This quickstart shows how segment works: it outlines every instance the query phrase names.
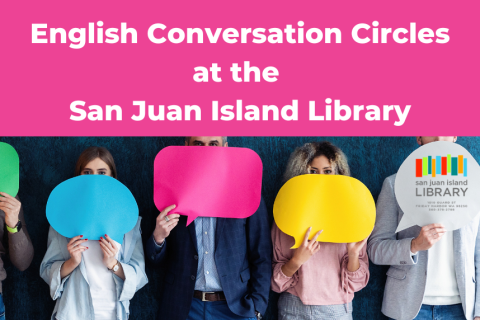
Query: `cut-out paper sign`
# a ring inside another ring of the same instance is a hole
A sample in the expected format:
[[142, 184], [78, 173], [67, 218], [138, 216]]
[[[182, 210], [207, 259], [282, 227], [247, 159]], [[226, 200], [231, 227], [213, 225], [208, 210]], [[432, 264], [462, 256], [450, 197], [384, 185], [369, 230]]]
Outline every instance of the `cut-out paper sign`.
[[470, 222], [480, 211], [480, 167], [474, 158], [465, 148], [458, 144], [450, 142], [439, 141], [424, 145], [412, 152], [403, 163], [397, 173], [395, 183], [395, 195], [399, 205], [404, 214], [397, 228], [396, 233], [414, 225], [423, 226], [434, 223], [442, 223], [449, 232], [458, 229]]
[[280, 190], [275, 200], [273, 211], [275, 221], [280, 230], [295, 238], [295, 245], [291, 248], [298, 248], [303, 241], [308, 228], [312, 227], [309, 239], [313, 238], [316, 232], [323, 230], [317, 240], [321, 242], [344, 243], [358, 242], [368, 237], [373, 229], [376, 215], [375, 202], [368, 188], [357, 179], [340, 175], [327, 175], [309, 174], [295, 177], [287, 181]]
[[156, 157], [154, 165], [154, 201], [157, 208], [161, 211], [168, 206], [175, 204], [176, 208], [170, 212], [188, 216], [187, 226], [197, 217], [247, 218], [255, 213], [259, 206], [261, 199], [262, 173], [263, 167], [260, 157], [253, 150], [245, 148], [221, 147], [171, 146], [161, 150]]
[[15, 149], [10, 145], [6, 143], [0, 142], [0, 192], [4, 192], [8, 194], [13, 197], [17, 195], [19, 188], [19, 157]]
[[112, 177], [100, 175], [82, 175], [65, 181], [58, 185], [51, 193], [48, 200], [46, 210], [47, 218], [51, 226], [59, 233], [68, 238], [83, 235], [83, 239], [98, 240], [106, 234], [117, 242], [122, 243], [124, 234], [129, 232], [137, 223], [139, 211], [136, 201], [129, 189], [120, 182]]

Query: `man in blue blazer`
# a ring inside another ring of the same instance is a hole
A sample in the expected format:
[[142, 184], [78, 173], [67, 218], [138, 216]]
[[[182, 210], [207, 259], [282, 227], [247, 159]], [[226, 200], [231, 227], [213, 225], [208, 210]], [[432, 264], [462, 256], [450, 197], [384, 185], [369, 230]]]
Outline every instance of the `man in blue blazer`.
[[[166, 275], [164, 281], [156, 319], [175, 320], [260, 319], [267, 308], [272, 270], [271, 261], [272, 248], [268, 218], [265, 204], [263, 198], [256, 213], [245, 219], [236, 219], [199, 217], [186, 227], [187, 217], [176, 214], [167, 215], [175, 206], [169, 206], [160, 213], [156, 221], [156, 227], [146, 246], [146, 255], [154, 264], [166, 267]], [[228, 147], [227, 137], [186, 137], [185, 146], [207, 146]]]

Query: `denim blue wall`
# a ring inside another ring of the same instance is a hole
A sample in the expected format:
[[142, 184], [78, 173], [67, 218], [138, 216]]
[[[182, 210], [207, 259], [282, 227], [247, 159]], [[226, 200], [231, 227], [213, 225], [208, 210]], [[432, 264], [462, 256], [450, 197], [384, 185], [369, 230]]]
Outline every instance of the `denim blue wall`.
[[[119, 178], [133, 193], [140, 207], [140, 213], [143, 217], [142, 227], [144, 240], [148, 238], [153, 229], [158, 211], [153, 204], [153, 163], [157, 152], [168, 145], [183, 145], [183, 138], [141, 138], [115, 137], [111, 138], [1, 138], [0, 141], [10, 143], [19, 153], [21, 166], [20, 197], [24, 207], [26, 221], [35, 249], [35, 259], [27, 271], [20, 273], [6, 259], [7, 278], [4, 282], [4, 293], [8, 319], [36, 320], [49, 319], [55, 303], [50, 298], [48, 287], [39, 276], [39, 266], [45, 252], [49, 225], [45, 216], [45, 207], [49, 194], [56, 185], [72, 176], [75, 163], [79, 155], [86, 147], [95, 145], [107, 147], [113, 154], [118, 168]], [[417, 146], [415, 138], [373, 137], [230, 137], [229, 146], [247, 147], [254, 150], [261, 156], [264, 166], [263, 194], [273, 222], [272, 211], [273, 201], [281, 185], [281, 178], [290, 154], [296, 147], [306, 142], [328, 140], [339, 146], [347, 155], [352, 171], [352, 176], [358, 178], [369, 188], [376, 199], [384, 179], [397, 171], [402, 162]], [[355, 296], [354, 305], [354, 319], [385, 319], [380, 312], [387, 267], [370, 265], [371, 277], [368, 286]], [[150, 282], [134, 296], [131, 306], [131, 319], [153, 319], [157, 306], [158, 288], [162, 283], [162, 270], [157, 270], [147, 264], [147, 274]], [[478, 161], [480, 154], [480, 138], [467, 137], [459, 139], [458, 143], [467, 148]], [[276, 310], [277, 295], [272, 292], [266, 319], [277, 319]]]

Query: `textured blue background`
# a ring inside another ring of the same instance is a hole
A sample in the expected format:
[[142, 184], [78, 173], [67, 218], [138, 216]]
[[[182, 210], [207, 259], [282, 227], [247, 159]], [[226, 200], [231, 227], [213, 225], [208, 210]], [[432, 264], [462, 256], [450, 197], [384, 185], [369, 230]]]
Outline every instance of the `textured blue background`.
[[[24, 207], [26, 221], [35, 249], [34, 261], [27, 271], [20, 273], [4, 258], [8, 276], [4, 283], [4, 292], [7, 319], [37, 320], [49, 318], [54, 306], [47, 286], [39, 276], [39, 266], [46, 250], [48, 227], [45, 211], [48, 196], [55, 186], [72, 176], [77, 158], [86, 147], [97, 145], [106, 147], [113, 153], [117, 166], [119, 180], [131, 190], [139, 205], [140, 215], [144, 217], [142, 225], [144, 241], [151, 235], [158, 212], [153, 203], [153, 163], [157, 152], [168, 145], [182, 145], [184, 141], [182, 137], [172, 138], [142, 138], [115, 137], [111, 138], [1, 138], [0, 141], [10, 143], [20, 155], [20, 188], [19, 195]], [[283, 172], [290, 153], [298, 146], [306, 142], [328, 140], [339, 146], [348, 157], [353, 177], [359, 179], [369, 188], [376, 199], [384, 179], [397, 171], [402, 162], [417, 146], [415, 138], [381, 137], [248, 137], [230, 137], [228, 145], [251, 148], [256, 151], [262, 159], [264, 166], [263, 194], [273, 222], [272, 210], [273, 202], [280, 187]], [[367, 287], [355, 295], [354, 304], [354, 319], [386, 319], [380, 312], [387, 267], [370, 265], [371, 277]], [[163, 272], [147, 264], [147, 275], [150, 283], [137, 293], [131, 303], [131, 319], [153, 319], [157, 308], [158, 288], [162, 283]], [[466, 147], [478, 161], [480, 154], [480, 138], [476, 137], [459, 138], [458, 143]], [[269, 320], [277, 319], [276, 294], [272, 292], [268, 311], [265, 318]]]

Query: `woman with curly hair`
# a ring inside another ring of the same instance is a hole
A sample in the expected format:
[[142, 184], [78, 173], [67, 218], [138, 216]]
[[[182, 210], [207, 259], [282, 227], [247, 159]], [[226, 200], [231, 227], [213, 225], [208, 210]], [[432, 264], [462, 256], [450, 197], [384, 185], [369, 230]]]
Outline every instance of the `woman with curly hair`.
[[[278, 303], [279, 320], [352, 319], [352, 307], [353, 293], [358, 291], [365, 287], [369, 279], [368, 260], [365, 246], [367, 239], [356, 243], [322, 243], [315, 241], [322, 231], [317, 232], [309, 242], [310, 227], [306, 232], [303, 243], [296, 249], [290, 249], [294, 244], [294, 238], [284, 233], [274, 224], [272, 230], [272, 240], [274, 245], [272, 288], [275, 292], [281, 293]], [[297, 176], [305, 174], [334, 174], [350, 176], [350, 172], [346, 157], [340, 149], [329, 142], [312, 142], [297, 148], [290, 157], [285, 174], [285, 181]]]

